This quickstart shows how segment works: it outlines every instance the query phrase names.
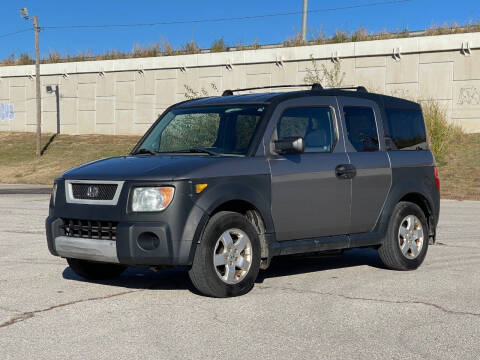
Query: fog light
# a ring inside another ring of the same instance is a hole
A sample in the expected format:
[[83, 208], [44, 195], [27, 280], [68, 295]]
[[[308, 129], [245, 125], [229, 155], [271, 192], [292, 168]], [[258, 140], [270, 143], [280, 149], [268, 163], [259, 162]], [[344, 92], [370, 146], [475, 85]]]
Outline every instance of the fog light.
[[160, 240], [157, 235], [151, 232], [144, 232], [139, 235], [139, 236], [137, 240], [137, 243], [140, 248], [144, 250], [152, 250], [157, 249], [160, 243]]

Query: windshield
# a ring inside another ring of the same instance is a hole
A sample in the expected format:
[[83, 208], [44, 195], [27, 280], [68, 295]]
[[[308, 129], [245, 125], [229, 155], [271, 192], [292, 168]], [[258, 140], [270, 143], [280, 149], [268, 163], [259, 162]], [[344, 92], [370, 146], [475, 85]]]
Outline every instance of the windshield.
[[203, 152], [211, 155], [222, 154], [231, 154], [246, 155], [254, 134], [264, 110], [264, 105], [249, 105], [210, 106], [173, 109], [165, 115], [155, 126], [150, 133], [137, 148], [136, 153], [196, 153]]

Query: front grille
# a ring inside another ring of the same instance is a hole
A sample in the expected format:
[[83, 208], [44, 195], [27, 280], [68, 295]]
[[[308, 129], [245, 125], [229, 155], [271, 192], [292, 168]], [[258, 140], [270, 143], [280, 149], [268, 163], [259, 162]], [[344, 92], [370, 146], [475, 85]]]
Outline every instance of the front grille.
[[118, 184], [105, 184], [83, 183], [73, 183], [72, 186], [73, 199], [90, 200], [112, 200], [114, 197], [117, 190]]
[[85, 238], [105, 240], [116, 240], [117, 222], [107, 221], [81, 220], [75, 219], [62, 219], [64, 224], [60, 227], [65, 231], [65, 236], [81, 238]]

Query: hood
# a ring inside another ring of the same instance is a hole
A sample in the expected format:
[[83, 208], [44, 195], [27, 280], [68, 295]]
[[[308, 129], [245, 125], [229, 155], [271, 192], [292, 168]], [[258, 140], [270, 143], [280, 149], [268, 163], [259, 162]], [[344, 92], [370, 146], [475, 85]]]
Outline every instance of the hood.
[[223, 158], [219, 157], [196, 155], [180, 155], [176, 156], [150, 155], [135, 155], [103, 159], [81, 165], [65, 172], [62, 177], [66, 179], [89, 180], [115, 180], [119, 181], [132, 180], [159, 180], [168, 181], [188, 178], [191, 172], [198, 169], [209, 165], [215, 162], [221, 162]]

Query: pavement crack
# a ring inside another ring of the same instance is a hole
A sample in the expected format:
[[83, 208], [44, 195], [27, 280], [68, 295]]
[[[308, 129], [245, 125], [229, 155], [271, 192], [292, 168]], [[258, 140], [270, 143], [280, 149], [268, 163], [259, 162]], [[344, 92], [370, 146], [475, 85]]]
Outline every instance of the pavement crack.
[[469, 312], [463, 311], [459, 311], [448, 309], [437, 304], [425, 301], [415, 300], [394, 300], [374, 298], [358, 297], [351, 296], [347, 295], [328, 292], [323, 292], [312, 290], [301, 289], [286, 287], [276, 287], [261, 285], [263, 286], [257, 286], [262, 289], [277, 289], [282, 290], [293, 291], [301, 293], [308, 293], [327, 296], [331, 296], [343, 298], [349, 300], [354, 300], [376, 302], [382, 303], [399, 304], [414, 304], [423, 305], [435, 308], [447, 314], [455, 315], [459, 315], [480, 317], [480, 313]]
[[128, 294], [148, 290], [146, 289], [139, 289], [133, 290], [125, 291], [108, 295], [72, 301], [55, 305], [42, 309], [26, 312], [21, 313], [14, 316], [7, 321], [0, 324], [0, 328], [6, 327], [33, 317], [37, 314], [47, 312], [56, 309], [76, 304], [86, 302], [103, 300], [124, 295]]
[[0, 328], [9, 326], [14, 324], [28, 319], [34, 316], [34, 312], [26, 312], [18, 315], [16, 315], [9, 320], [1, 324], [0, 323]]
[[439, 241], [435, 242], [435, 245], [449, 247], [461, 248], [474, 249], [480, 249], [480, 247], [472, 246], [453, 245], [452, 245], [441, 242], [437, 242]]

